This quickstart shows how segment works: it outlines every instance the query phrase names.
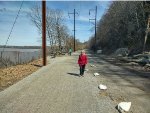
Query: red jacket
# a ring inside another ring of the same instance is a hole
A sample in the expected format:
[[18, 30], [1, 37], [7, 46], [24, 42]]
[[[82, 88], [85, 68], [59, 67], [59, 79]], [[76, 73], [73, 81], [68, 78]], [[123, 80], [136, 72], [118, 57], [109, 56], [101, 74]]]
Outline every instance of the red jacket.
[[78, 63], [80, 65], [86, 65], [87, 63], [87, 56], [85, 54], [81, 54], [80, 56], [79, 54]]

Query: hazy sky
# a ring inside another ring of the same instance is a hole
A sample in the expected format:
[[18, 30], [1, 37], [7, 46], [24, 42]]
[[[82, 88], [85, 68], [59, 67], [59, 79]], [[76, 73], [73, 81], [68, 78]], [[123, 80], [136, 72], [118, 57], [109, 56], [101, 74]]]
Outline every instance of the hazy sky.
[[[90, 30], [93, 26], [93, 24], [89, 23], [89, 18], [94, 18], [94, 10], [91, 12], [91, 16], [89, 16], [89, 9], [93, 9], [97, 6], [98, 9], [97, 14], [97, 20], [100, 20], [101, 16], [105, 13], [111, 3], [108, 1], [60, 1], [47, 1], [47, 7], [51, 8], [52, 9], [59, 9], [63, 11], [66, 20], [65, 23], [69, 29], [68, 33], [69, 32], [72, 36], [73, 34], [73, 15], [70, 15], [70, 19], [68, 16], [68, 12], [73, 14], [73, 10], [76, 9], [76, 12], [80, 13], [78, 14], [80, 15], [76, 16], [76, 38], [83, 42], [88, 40], [90, 36], [94, 34], [94, 30], [92, 33]], [[12, 33], [8, 42], [8, 45], [16, 45], [20, 46], [35, 45], [41, 45], [40, 37], [41, 37], [38, 33], [38, 31], [36, 27], [32, 23], [30, 19], [27, 15], [28, 11], [29, 13], [31, 8], [32, 7], [36, 4], [40, 4], [41, 6], [41, 2], [39, 1], [24, 1], [23, 4], [20, 14], [15, 25]], [[4, 45], [6, 41], [14, 21], [18, 11], [21, 4], [21, 2], [19, 1], [0, 1], [0, 45]]]

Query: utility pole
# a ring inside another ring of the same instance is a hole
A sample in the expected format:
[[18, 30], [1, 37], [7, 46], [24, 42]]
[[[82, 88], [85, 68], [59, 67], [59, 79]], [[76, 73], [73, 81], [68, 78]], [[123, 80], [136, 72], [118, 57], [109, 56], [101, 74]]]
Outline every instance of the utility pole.
[[43, 62], [43, 66], [46, 66], [46, 1], [44, 0], [42, 0], [42, 50]]
[[95, 24], [95, 44], [94, 49], [95, 53], [97, 49], [96, 47], [97, 37], [96, 32], [97, 34], [97, 7], [96, 5], [95, 9], [90, 9], [89, 11], [89, 15], [92, 13], [90, 12], [94, 10], [95, 12], [95, 18], [89, 19], [89, 21], [90, 21], [94, 20], [95, 22], [94, 26]]
[[69, 14], [73, 14], [74, 16], [74, 31], [73, 29], [74, 33], [74, 53], [76, 51], [75, 40], [75, 30], [76, 32], [75, 27], [75, 20], [76, 14], [78, 14], [75, 10], [75, 8], [73, 13], [68, 13], [69, 18], [70, 18]]

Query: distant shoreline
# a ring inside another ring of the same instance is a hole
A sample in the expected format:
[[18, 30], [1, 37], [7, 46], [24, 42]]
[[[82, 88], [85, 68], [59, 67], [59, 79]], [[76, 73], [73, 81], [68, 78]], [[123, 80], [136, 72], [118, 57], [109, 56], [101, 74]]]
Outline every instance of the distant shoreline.
[[[5, 48], [10, 48], [23, 49], [41, 49], [43, 47], [39, 46], [6, 46]], [[0, 45], [0, 48], [4, 48], [4, 46], [5, 45]]]

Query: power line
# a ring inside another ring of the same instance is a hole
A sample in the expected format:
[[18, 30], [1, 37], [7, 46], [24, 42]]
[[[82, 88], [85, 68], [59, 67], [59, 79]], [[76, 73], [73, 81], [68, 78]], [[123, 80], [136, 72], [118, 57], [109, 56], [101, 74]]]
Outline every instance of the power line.
[[97, 38], [96, 36], [97, 32], [96, 34], [97, 29], [96, 31], [97, 26], [96, 28], [97, 22], [97, 7], [96, 5], [95, 9], [90, 9], [89, 11], [89, 15], [92, 13], [90, 12], [94, 10], [95, 14], [95, 18], [89, 19], [89, 21], [93, 21], [94, 19], [95, 23], [94, 21], [95, 29], [95, 48], [94, 48], [96, 51], [96, 44], [97, 40], [96, 42]]
[[[16, 22], [19, 15], [24, 1], [22, 1], [22, 2], [19, 9], [14, 22], [12, 26], [9, 34], [5, 44], [1, 53], [1, 58], [4, 51], [9, 40], [14, 27]], [[4, 60], [5, 62], [4, 58], [3, 60], [0, 61], [5, 65], [7, 65], [2, 61]]]
[[70, 18], [69, 14], [73, 14], [74, 16], [74, 31], [73, 29], [74, 33], [74, 53], [76, 51], [75, 46], [75, 30], [76, 32], [75, 27], [75, 20], [76, 14], [78, 14], [75, 10], [75, 8], [73, 13], [68, 13], [68, 15]]
[[16, 22], [19, 15], [24, 1], [22, 1], [22, 2], [19, 9], [14, 22], [11, 29], [7, 39], [5, 45], [4, 45], [2, 53], [3, 53], [6, 46], [8, 42], [8, 40], [9, 40], [14, 27]]

